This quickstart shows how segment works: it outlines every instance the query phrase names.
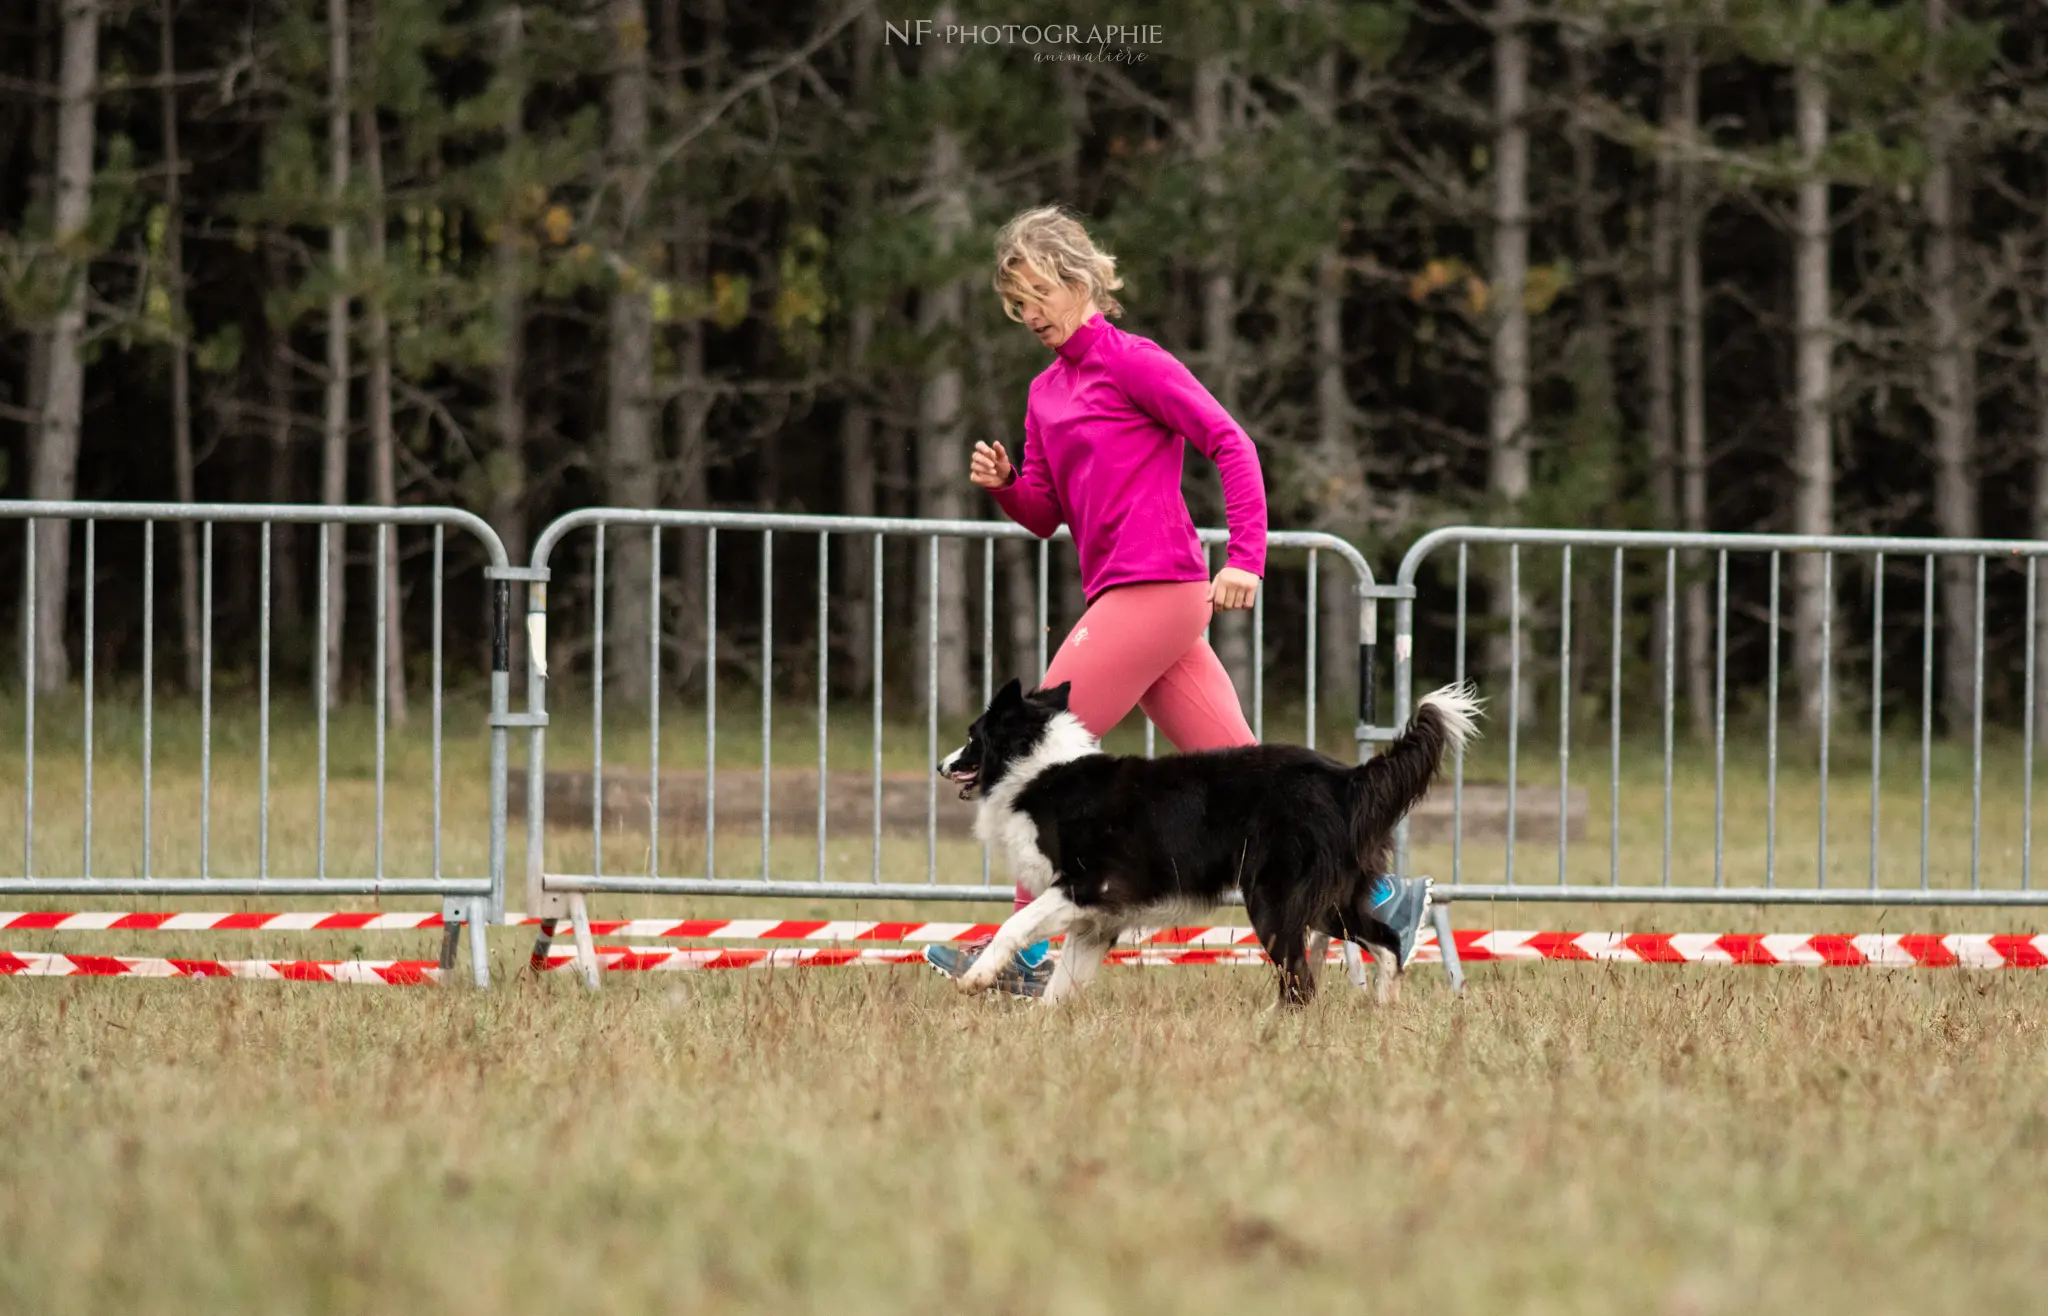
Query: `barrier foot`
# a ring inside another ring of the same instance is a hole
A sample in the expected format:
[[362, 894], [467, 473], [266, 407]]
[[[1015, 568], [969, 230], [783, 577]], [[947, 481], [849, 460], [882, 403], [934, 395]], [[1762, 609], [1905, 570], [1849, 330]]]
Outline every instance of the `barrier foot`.
[[438, 965], [445, 981], [456, 965], [458, 943], [463, 923], [449, 918], [444, 924], [439, 956]]
[[576, 948], [577, 963], [587, 987], [594, 991], [600, 988], [600, 965], [595, 951], [584, 894], [577, 892], [569, 896], [571, 920]]
[[1431, 914], [1442, 963], [1454, 993], [1463, 994], [1465, 978], [1455, 941], [1450, 918], [1450, 907], [1448, 903], [1432, 903]]
[[548, 957], [559, 921], [551, 917], [542, 919], [530, 956], [529, 966], [535, 973], [546, 971]]
[[1358, 944], [1345, 940], [1341, 946], [1347, 977], [1361, 992], [1369, 989], [1364, 957]]
[[489, 921], [488, 903], [482, 899], [471, 901], [468, 907], [468, 927], [474, 983], [480, 989], [487, 989], [490, 984], [487, 935]]

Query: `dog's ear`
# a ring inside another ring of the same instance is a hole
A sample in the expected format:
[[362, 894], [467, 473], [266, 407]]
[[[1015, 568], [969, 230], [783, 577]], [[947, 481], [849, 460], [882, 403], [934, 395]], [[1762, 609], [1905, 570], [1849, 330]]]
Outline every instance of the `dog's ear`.
[[1021, 705], [1023, 698], [1020, 679], [1012, 678], [998, 690], [989, 706], [991, 711], [998, 711], [1010, 706]]
[[1051, 688], [1034, 692], [1032, 697], [1033, 701], [1059, 712], [1068, 711], [1071, 682], [1067, 681]]

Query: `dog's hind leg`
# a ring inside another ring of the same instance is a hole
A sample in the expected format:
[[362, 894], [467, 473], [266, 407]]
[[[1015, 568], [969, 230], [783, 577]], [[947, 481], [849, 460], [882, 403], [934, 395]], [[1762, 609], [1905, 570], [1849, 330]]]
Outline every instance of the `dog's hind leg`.
[[1306, 979], [1311, 993], [1318, 989], [1322, 969], [1327, 960], [1329, 946], [1332, 940], [1328, 934], [1320, 930], [1311, 930], [1307, 937], [1304, 961]]
[[1306, 953], [1309, 930], [1298, 916], [1289, 911], [1285, 902], [1271, 902], [1258, 899], [1248, 884], [1246, 892], [1247, 910], [1260, 943], [1276, 968], [1279, 988], [1278, 1005], [1283, 1008], [1300, 1008], [1314, 998], [1317, 984]]
[[1042, 1000], [1045, 1006], [1056, 1005], [1088, 986], [1114, 941], [1114, 935], [1098, 928], [1091, 927], [1070, 931]]

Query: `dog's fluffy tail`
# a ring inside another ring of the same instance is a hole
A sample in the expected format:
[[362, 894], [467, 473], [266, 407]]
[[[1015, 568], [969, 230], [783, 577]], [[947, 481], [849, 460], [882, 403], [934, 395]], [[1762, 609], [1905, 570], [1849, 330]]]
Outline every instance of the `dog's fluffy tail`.
[[1361, 859], [1381, 847], [1388, 832], [1426, 795], [1447, 756], [1457, 754], [1476, 734], [1481, 702], [1469, 682], [1443, 687], [1423, 697], [1401, 735], [1383, 752], [1358, 769], [1358, 787], [1353, 800], [1353, 823]]

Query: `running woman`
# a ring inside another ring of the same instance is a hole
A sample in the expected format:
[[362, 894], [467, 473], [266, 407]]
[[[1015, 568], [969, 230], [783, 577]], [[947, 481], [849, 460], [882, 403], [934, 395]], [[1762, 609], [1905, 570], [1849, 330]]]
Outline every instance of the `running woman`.
[[[1078, 552], [1087, 606], [1044, 673], [1042, 688], [1070, 682], [1069, 709], [1098, 740], [1138, 706], [1181, 753], [1256, 744], [1229, 675], [1203, 635], [1215, 611], [1252, 608], [1265, 565], [1267, 508], [1257, 451], [1246, 433], [1182, 363], [1152, 341], [1110, 325], [1106, 317], [1122, 315], [1114, 257], [1097, 248], [1081, 224], [1055, 206], [1016, 215], [996, 236], [994, 287], [1008, 316], [1026, 326], [1055, 357], [1029, 388], [1020, 472], [1001, 443], [976, 443], [968, 474], [1013, 520], [1043, 539], [1067, 523]], [[1229, 535], [1226, 563], [1213, 579], [1181, 489], [1186, 442], [1216, 463], [1224, 492]], [[1396, 932], [1405, 966], [1429, 904], [1427, 881], [1380, 876], [1372, 893], [1374, 913]], [[1020, 951], [997, 984], [1016, 995], [1039, 996], [1051, 975], [1049, 942]], [[973, 963], [981, 948], [933, 945], [924, 952], [934, 967], [956, 978]], [[1019, 885], [1016, 908], [1029, 904], [1032, 896]]]

